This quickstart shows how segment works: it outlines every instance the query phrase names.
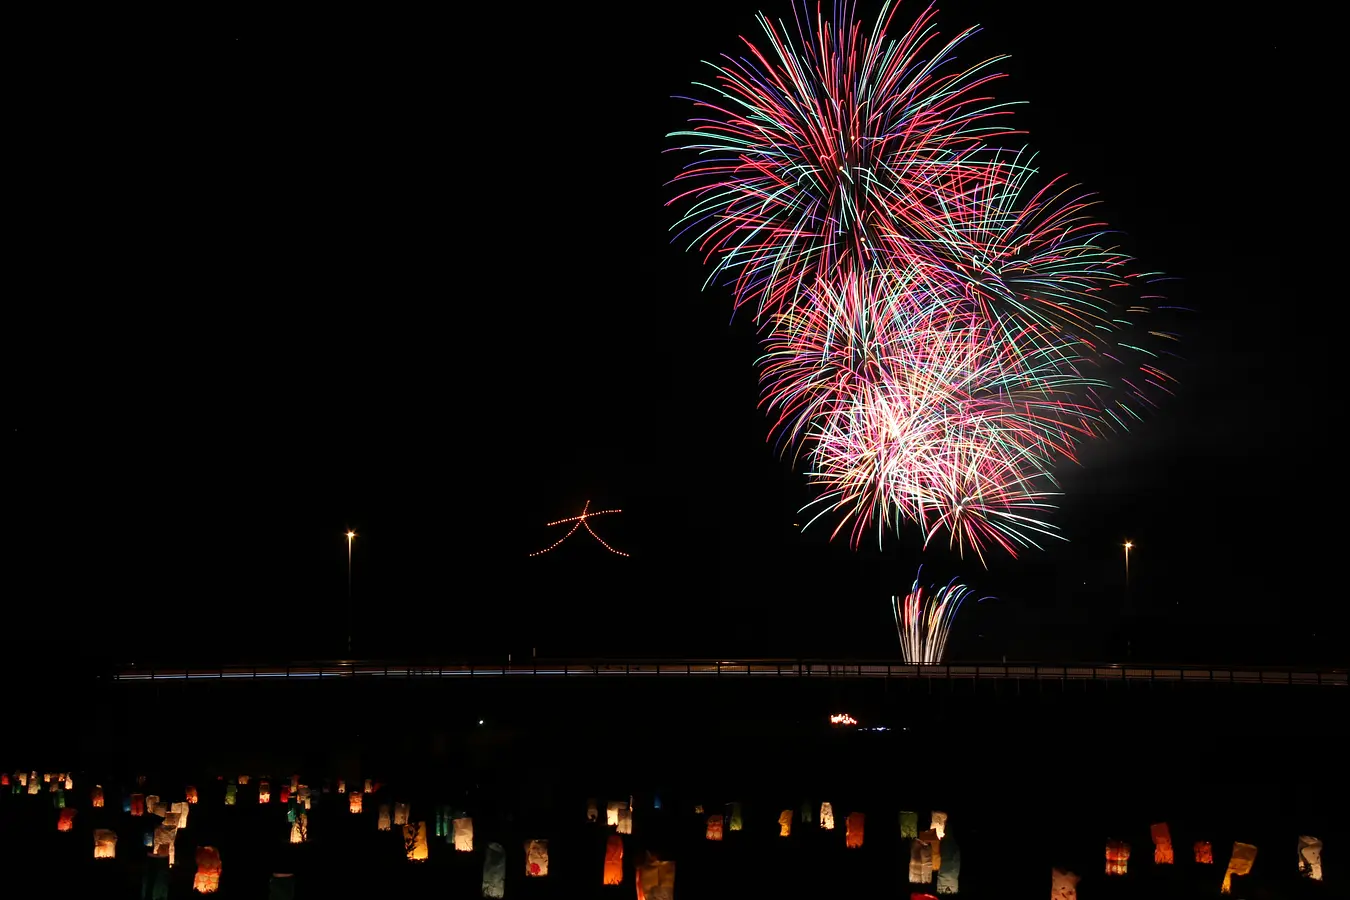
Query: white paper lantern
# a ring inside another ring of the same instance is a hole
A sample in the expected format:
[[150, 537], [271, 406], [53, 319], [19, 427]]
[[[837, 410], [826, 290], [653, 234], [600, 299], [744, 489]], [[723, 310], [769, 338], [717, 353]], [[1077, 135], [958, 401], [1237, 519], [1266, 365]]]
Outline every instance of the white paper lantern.
[[452, 831], [455, 850], [459, 852], [473, 852], [473, 819], [468, 817], [455, 818], [452, 823]]

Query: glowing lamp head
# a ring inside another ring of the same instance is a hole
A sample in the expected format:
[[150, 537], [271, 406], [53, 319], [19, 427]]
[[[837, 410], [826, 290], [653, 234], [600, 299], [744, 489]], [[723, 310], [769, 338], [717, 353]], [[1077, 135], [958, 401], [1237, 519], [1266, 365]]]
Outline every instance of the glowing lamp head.
[[356, 536], [355, 532], [350, 530], [346, 533], [346, 537], [350, 540]]
[[1126, 541], [1123, 546], [1127, 550], [1132, 549], [1133, 545], [1132, 541]]

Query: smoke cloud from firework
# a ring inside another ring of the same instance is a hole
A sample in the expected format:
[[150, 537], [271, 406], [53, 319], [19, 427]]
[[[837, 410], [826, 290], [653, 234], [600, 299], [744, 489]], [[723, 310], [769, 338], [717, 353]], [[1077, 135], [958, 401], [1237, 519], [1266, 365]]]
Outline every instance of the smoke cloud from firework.
[[1060, 535], [1048, 519], [1059, 490], [1053, 469], [1075, 457], [1082, 442], [1128, 426], [1172, 381], [1144, 341], [1175, 340], [1173, 333], [1145, 326], [1157, 276], [1139, 271], [1095, 214], [1095, 201], [1061, 178], [1042, 178], [1027, 150], [998, 144], [1014, 136], [1007, 104], [990, 99], [999, 58], [962, 66], [956, 53], [975, 28], [942, 42], [931, 6], [894, 40], [897, 8], [887, 5], [869, 29], [841, 1], [833, 10], [796, 8], [792, 26], [759, 16], [765, 39], [713, 64], [688, 130], [672, 133], [678, 148], [698, 154], [675, 178], [679, 236], [732, 284], [735, 309], [752, 309], [766, 348], [761, 364], [762, 397], [777, 436], [819, 490], [810, 521], [827, 520], [855, 545], [867, 534], [917, 525], [925, 545], [943, 535], [962, 553], [999, 549], [1012, 555]]

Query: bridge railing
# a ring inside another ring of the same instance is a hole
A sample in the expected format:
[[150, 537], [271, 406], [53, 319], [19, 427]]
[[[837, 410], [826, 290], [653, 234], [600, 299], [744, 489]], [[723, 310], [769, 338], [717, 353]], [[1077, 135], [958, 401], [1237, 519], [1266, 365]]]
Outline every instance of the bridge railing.
[[531, 660], [527, 663], [449, 662], [421, 663], [341, 660], [298, 662], [276, 665], [230, 665], [205, 668], [127, 666], [111, 673], [112, 682], [355, 678], [462, 679], [522, 676], [543, 677], [661, 677], [674, 676], [716, 678], [937, 679], [949, 681], [1006, 681], [1198, 683], [1304, 685], [1346, 687], [1350, 681], [1346, 669], [1171, 666], [1124, 664], [961, 663], [918, 665], [889, 661], [754, 659], [731, 660], [699, 659]]

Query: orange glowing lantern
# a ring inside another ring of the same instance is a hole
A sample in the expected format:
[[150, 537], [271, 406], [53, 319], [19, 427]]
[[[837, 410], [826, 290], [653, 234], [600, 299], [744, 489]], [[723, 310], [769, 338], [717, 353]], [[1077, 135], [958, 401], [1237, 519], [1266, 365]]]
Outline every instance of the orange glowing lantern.
[[68, 773], [64, 778], [64, 789], [67, 791], [73, 790], [73, 779]]
[[94, 808], [104, 808], [105, 804], [104, 794], [101, 785], [96, 785], [91, 791], [91, 806]]
[[239, 775], [237, 779], [237, 784], [242, 786], [246, 786], [249, 782], [249, 775]]
[[265, 780], [260, 782], [259, 787], [259, 803], [264, 804], [269, 803], [271, 798], [270, 785], [268, 781]]
[[860, 848], [863, 844], [864, 820], [864, 813], [854, 811], [850, 813], [846, 820], [846, 848]]
[[[425, 822], [407, 823], [403, 828], [404, 842], [406, 854], [409, 861], [420, 862], [426, 861], [428, 857], [427, 827]], [[352, 797], [359, 797], [360, 794], [353, 793]]]
[[940, 872], [941, 864], [941, 841], [935, 829], [930, 829], [919, 834], [918, 840], [928, 846], [928, 855], [932, 872], [935, 875]]
[[938, 811], [932, 811], [930, 815], [930, 830], [935, 832], [937, 839], [940, 840], [945, 837], [945, 832], [948, 816], [946, 812]]
[[198, 801], [198, 792], [196, 786], [187, 786], [185, 793], [185, 798], [187, 803], [192, 804], [196, 804]]
[[830, 802], [822, 802], [820, 810], [820, 827], [825, 830], [833, 830], [835, 826], [832, 805]]
[[1193, 848], [1195, 860], [1196, 864], [1214, 864], [1211, 842], [1206, 841], [1196, 841]]
[[408, 803], [395, 803], [393, 806], [393, 824], [401, 826], [407, 825], [410, 820], [410, 808]]
[[113, 831], [106, 829], [95, 829], [93, 833], [94, 841], [94, 859], [114, 859], [116, 855], [117, 836]]
[[1233, 875], [1245, 876], [1250, 874], [1257, 854], [1257, 846], [1239, 842], [1235, 842], [1230, 860], [1221, 887], [1221, 893], [1227, 894], [1231, 893], [1231, 879]]
[[675, 863], [671, 861], [661, 861], [648, 850], [645, 858], [645, 862], [637, 866], [635, 875], [637, 900], [667, 900], [674, 897], [675, 875]]
[[705, 838], [710, 841], [721, 841], [723, 838], [723, 816], [720, 814], [713, 814], [708, 817], [706, 825]]
[[469, 817], [462, 817], [452, 820], [452, 831], [455, 850], [459, 852], [473, 852], [473, 820]]
[[615, 834], [608, 837], [606, 846], [603, 879], [603, 885], [621, 885], [623, 878], [623, 859], [624, 851], [623, 840], [621, 836]]
[[338, 779], [338, 793], [346, 793], [346, 784], [345, 779]]
[[793, 817], [793, 811], [789, 809], [781, 811], [778, 821], [780, 829], [780, 837], [790, 837], [791, 827]]
[[1165, 822], [1151, 825], [1151, 836], [1155, 847], [1154, 854], [1154, 864], [1174, 864], [1174, 853], [1168, 826]]
[[931, 845], [922, 839], [913, 839], [910, 845], [910, 857], [908, 873], [909, 882], [915, 884], [922, 884], [933, 883], [933, 862]]
[[289, 785], [283, 784], [279, 790], [279, 802], [284, 805], [289, 803], [291, 792]]
[[373, 785], [371, 779], [364, 779], [363, 792], [366, 793], [373, 793]]
[[548, 875], [548, 840], [533, 840], [525, 842], [526, 862], [526, 877], [544, 877]]
[[130, 815], [137, 817], [145, 815], [145, 797], [141, 794], [137, 793], [133, 793], [130, 798]]
[[377, 819], [377, 829], [381, 831], [391, 831], [391, 813], [389, 804], [380, 804], [378, 808]]
[[349, 812], [355, 814], [360, 814], [363, 810], [363, 794], [354, 791], [349, 794]]
[[1080, 880], [1079, 876], [1071, 872], [1057, 869], [1052, 869], [1051, 900], [1077, 900], [1076, 886]]
[[1127, 873], [1128, 862], [1130, 855], [1130, 846], [1127, 842], [1116, 840], [1108, 840], [1106, 846], [1105, 875], [1123, 875]]
[[586, 815], [587, 821], [593, 823], [598, 821], [598, 808], [596, 798], [588, 798], [587, 803], [587, 810]]
[[70, 808], [64, 808], [60, 810], [57, 827], [58, 832], [68, 832], [72, 831], [77, 810]]
[[222, 870], [222, 864], [219, 852], [216, 848], [209, 846], [197, 848], [195, 854], [197, 869], [194, 877], [193, 890], [200, 893], [213, 893], [218, 892]]
[[1313, 836], [1301, 835], [1298, 839], [1299, 874], [1303, 877], [1315, 881], [1322, 881], [1322, 874], [1321, 853], [1324, 845], [1321, 840]]
[[621, 806], [627, 805], [618, 801], [608, 801], [606, 813], [607, 815], [607, 826], [617, 826], [619, 823], [619, 811]]
[[299, 844], [307, 841], [307, 814], [303, 812], [299, 812], [296, 816], [291, 825], [290, 840], [290, 844]]

